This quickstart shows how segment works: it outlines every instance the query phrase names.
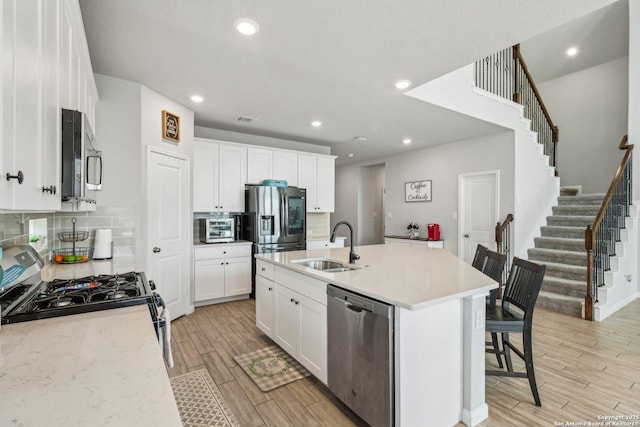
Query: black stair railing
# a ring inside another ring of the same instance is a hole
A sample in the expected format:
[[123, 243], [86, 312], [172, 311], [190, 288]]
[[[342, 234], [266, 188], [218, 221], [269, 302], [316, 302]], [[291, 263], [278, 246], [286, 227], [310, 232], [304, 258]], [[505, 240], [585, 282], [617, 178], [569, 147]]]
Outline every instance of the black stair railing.
[[502, 298], [502, 289], [507, 280], [508, 275], [510, 271], [511, 265], [511, 223], [513, 222], [514, 218], [513, 214], [509, 213], [505, 218], [503, 222], [497, 222], [495, 229], [495, 234], [496, 248], [498, 253], [506, 255], [506, 263], [499, 286], [497, 297]]
[[555, 168], [555, 175], [558, 176], [557, 165], [557, 147], [559, 135], [558, 127], [554, 125], [532, 77], [521, 54], [519, 45], [515, 45], [477, 61], [475, 65], [475, 83], [477, 87], [525, 106], [524, 113], [525, 117], [531, 121], [531, 130], [538, 133], [538, 142], [543, 146], [544, 154], [549, 157], [549, 164]]
[[587, 226], [585, 232], [585, 246], [587, 253], [587, 271], [585, 305], [585, 319], [593, 321], [593, 306], [598, 300], [598, 288], [604, 286], [606, 271], [610, 270], [610, 257], [615, 255], [616, 242], [620, 242], [621, 229], [625, 229], [625, 219], [629, 214], [629, 210], [632, 203], [632, 160], [633, 144], [627, 144], [627, 135], [625, 135], [619, 145], [619, 149], [626, 151], [607, 192], [593, 224]]

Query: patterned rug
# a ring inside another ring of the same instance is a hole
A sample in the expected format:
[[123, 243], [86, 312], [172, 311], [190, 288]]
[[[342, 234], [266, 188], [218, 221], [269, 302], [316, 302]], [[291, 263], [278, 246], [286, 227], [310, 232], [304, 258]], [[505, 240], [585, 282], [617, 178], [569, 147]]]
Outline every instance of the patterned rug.
[[221, 393], [211, 378], [206, 368], [171, 378], [170, 380], [182, 422], [185, 427], [208, 426], [240, 427], [235, 417], [226, 404]]
[[294, 359], [280, 348], [276, 346], [270, 346], [260, 350], [234, 357], [234, 359], [239, 365], [262, 391], [266, 392], [294, 381], [301, 379], [310, 375], [308, 371]]

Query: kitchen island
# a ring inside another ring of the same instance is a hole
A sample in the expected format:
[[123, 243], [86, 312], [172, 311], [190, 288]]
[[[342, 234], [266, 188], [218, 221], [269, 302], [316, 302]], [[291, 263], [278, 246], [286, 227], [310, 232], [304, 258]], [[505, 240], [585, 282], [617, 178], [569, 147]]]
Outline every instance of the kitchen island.
[[[355, 248], [361, 259], [354, 264], [348, 264], [349, 248], [309, 250], [256, 255], [256, 293], [257, 325], [322, 381], [327, 382], [326, 286], [330, 284], [395, 306], [394, 330], [395, 426], [432, 425], [454, 425], [459, 421], [475, 426], [489, 415], [484, 396], [484, 334], [485, 295], [498, 284], [446, 250], [406, 245], [372, 245]], [[296, 336], [287, 330], [289, 322], [283, 322], [284, 330], [280, 331], [278, 317], [282, 313], [277, 301], [288, 301], [289, 295], [300, 311], [297, 341], [291, 346], [286, 338]], [[356, 269], [340, 272], [327, 272], [300, 265], [301, 261], [320, 258], [339, 261]], [[268, 295], [274, 288], [276, 296]], [[270, 303], [273, 311], [268, 313]]]

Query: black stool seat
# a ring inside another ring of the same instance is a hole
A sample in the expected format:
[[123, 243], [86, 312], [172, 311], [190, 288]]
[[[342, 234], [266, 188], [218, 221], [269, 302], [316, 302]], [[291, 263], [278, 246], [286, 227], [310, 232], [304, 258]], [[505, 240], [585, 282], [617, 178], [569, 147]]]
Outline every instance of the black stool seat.
[[522, 332], [524, 325], [524, 316], [520, 313], [510, 310], [503, 309], [501, 306], [486, 306], [486, 319], [485, 324], [486, 332]]

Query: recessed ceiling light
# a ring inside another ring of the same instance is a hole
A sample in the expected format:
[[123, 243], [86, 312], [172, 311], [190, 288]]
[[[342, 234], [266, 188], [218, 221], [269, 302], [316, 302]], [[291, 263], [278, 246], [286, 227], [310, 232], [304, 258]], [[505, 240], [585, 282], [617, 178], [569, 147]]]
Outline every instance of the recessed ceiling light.
[[402, 140], [402, 143], [406, 145], [410, 144], [412, 143], [412, 139], [408, 138], [406, 138]]
[[192, 95], [190, 98], [193, 102], [200, 103], [204, 101], [204, 98], [202, 96], [198, 95]]
[[576, 47], [572, 47], [568, 49], [566, 53], [567, 53], [568, 56], [574, 56], [576, 55], [578, 51]]
[[350, 158], [354, 157], [354, 153], [349, 153], [348, 156]]
[[411, 81], [409, 80], [400, 80], [396, 82], [394, 84], [396, 88], [401, 90], [404, 89], [408, 88], [411, 84]]
[[315, 120], [311, 122], [311, 125], [314, 127], [320, 127], [322, 124], [322, 122], [318, 120]]
[[246, 18], [242, 18], [235, 21], [234, 24], [235, 29], [242, 34], [247, 35], [253, 35], [257, 33], [259, 29], [259, 25], [254, 20]]

